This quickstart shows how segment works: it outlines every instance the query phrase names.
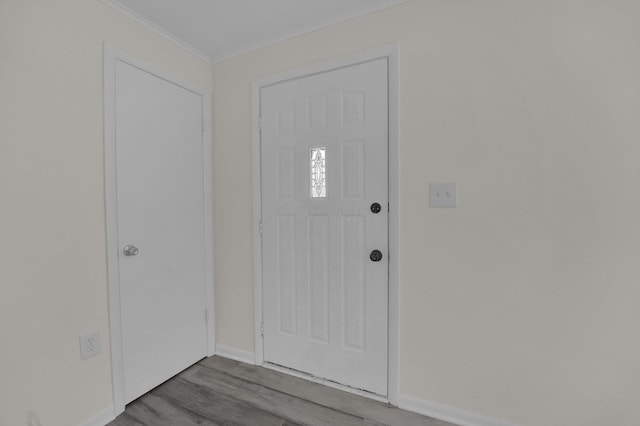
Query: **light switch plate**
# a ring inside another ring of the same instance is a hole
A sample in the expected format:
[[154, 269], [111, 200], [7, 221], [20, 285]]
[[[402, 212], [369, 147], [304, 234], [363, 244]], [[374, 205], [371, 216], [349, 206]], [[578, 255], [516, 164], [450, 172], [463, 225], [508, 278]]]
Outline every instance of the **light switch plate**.
[[430, 207], [435, 208], [456, 208], [458, 203], [457, 196], [457, 183], [430, 183]]

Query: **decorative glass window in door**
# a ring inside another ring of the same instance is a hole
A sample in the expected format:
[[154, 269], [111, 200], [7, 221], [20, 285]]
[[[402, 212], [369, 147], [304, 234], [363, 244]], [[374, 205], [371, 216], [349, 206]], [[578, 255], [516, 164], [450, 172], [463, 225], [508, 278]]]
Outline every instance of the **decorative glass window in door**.
[[310, 187], [311, 194], [311, 198], [326, 198], [326, 165], [325, 148], [314, 148], [309, 152], [311, 153], [310, 158], [311, 165], [310, 169], [311, 177], [311, 189]]

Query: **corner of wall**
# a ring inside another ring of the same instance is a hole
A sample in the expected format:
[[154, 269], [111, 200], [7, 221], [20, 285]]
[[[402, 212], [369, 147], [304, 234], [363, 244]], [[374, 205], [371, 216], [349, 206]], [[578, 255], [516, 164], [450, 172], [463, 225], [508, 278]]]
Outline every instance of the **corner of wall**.
[[215, 355], [245, 363], [252, 365], [256, 365], [256, 360], [255, 353], [223, 345], [216, 345]]
[[78, 426], [104, 426], [115, 419], [115, 411], [113, 406], [109, 406], [96, 414], [90, 418], [79, 424]]

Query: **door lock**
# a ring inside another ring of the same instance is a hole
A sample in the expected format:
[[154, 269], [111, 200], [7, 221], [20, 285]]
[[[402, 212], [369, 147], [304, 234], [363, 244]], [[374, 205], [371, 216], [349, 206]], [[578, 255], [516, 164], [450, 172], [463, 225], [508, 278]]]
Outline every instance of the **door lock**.
[[371, 204], [370, 209], [372, 213], [377, 214], [381, 211], [381, 206], [378, 202]]
[[123, 248], [123, 254], [126, 256], [134, 256], [138, 255], [139, 251], [139, 249], [133, 245], [128, 245]]
[[378, 262], [381, 261], [383, 256], [381, 251], [377, 250], [373, 250], [370, 254], [370, 260], [374, 262]]

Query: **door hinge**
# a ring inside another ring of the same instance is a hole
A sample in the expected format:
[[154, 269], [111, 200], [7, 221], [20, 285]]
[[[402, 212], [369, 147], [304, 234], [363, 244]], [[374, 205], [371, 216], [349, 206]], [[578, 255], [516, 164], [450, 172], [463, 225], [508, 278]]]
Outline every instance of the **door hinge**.
[[208, 322], [209, 318], [208, 310], [209, 309], [205, 308], [205, 322]]
[[259, 224], [259, 231], [260, 235], [263, 235], [263, 225], [262, 220]]
[[204, 133], [205, 131], [205, 129], [204, 116], [201, 119], [201, 132]]
[[261, 336], [264, 336], [264, 322], [261, 322], [260, 327]]
[[258, 116], [258, 130], [261, 131], [262, 129], [262, 117], [260, 116]]

